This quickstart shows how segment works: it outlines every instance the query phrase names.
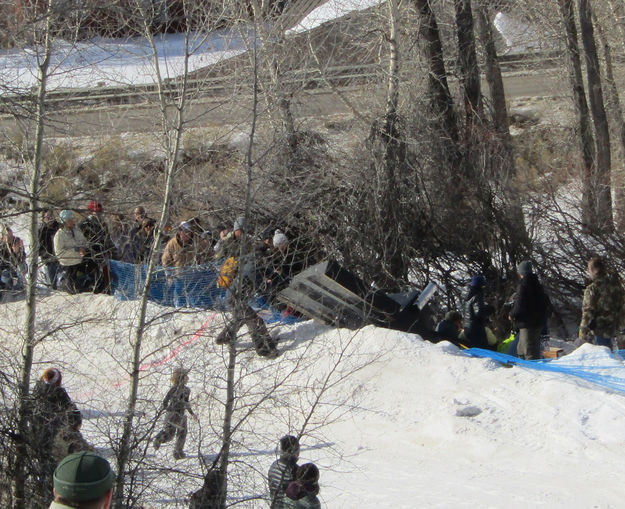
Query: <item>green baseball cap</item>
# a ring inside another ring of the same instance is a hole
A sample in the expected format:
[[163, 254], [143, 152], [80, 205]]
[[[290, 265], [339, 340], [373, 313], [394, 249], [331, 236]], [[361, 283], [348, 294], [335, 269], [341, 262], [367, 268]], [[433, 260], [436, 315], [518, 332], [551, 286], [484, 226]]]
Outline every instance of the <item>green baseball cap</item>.
[[98, 499], [108, 492], [111, 488], [115, 479], [115, 474], [112, 470], [108, 461], [95, 453], [88, 451], [83, 451], [66, 456], [59, 464], [55, 470], [53, 478], [54, 489], [58, 495], [70, 501], [79, 502]]

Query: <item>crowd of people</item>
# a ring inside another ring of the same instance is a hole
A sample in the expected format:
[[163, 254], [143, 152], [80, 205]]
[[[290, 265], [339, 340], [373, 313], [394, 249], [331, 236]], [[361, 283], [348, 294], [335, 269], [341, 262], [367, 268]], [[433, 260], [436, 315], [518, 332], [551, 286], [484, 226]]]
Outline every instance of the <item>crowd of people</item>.
[[[483, 275], [473, 276], [465, 292], [461, 310], [449, 310], [436, 327], [436, 331], [442, 339], [446, 339], [462, 346], [495, 350], [527, 360], [537, 360], [543, 357], [543, 340], [549, 337], [548, 319], [551, 312], [551, 302], [538, 277], [530, 260], [523, 260], [517, 267], [519, 282], [515, 292], [508, 304], [508, 317], [512, 333], [504, 338], [497, 338], [489, 324], [489, 320], [495, 308], [487, 303], [484, 293], [486, 281]], [[612, 349], [614, 341], [621, 329], [625, 300], [625, 291], [618, 275], [610, 271], [602, 256], [594, 255], [587, 262], [589, 282], [584, 292], [582, 304], [582, 315], [579, 327], [579, 340]]]
[[[62, 373], [57, 367], [49, 367], [44, 370], [31, 393], [29, 412], [30, 445], [36, 459], [33, 475], [46, 490], [51, 509], [73, 508], [108, 509], [110, 503], [115, 476], [106, 460], [97, 454], [95, 450], [81, 434], [82, 414], [62, 386]], [[317, 509], [321, 507], [317, 496], [319, 492], [319, 470], [314, 464], [308, 463], [298, 466], [300, 443], [296, 436], [286, 435], [280, 439], [278, 447], [279, 458], [270, 465], [267, 476], [270, 508], [275, 509]], [[188, 385], [188, 372], [183, 368], [175, 368], [172, 375], [172, 385], [165, 397], [156, 418], [164, 413], [163, 426], [152, 441], [156, 450], [176, 437], [172, 458], [179, 460], [185, 458], [184, 448], [187, 432], [186, 412], [198, 420], [190, 405], [190, 389]], [[223, 505], [223, 484], [220, 472], [213, 467], [206, 473], [202, 487], [190, 494], [189, 509], [221, 509]]]

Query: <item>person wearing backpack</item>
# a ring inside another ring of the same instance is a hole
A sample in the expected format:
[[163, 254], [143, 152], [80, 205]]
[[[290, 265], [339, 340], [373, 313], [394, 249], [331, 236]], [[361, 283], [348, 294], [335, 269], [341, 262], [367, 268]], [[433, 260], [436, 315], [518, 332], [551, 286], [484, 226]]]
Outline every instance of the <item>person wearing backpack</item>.
[[228, 344], [235, 340], [237, 332], [242, 326], [246, 325], [252, 337], [255, 349], [259, 356], [273, 359], [279, 355], [275, 341], [270, 335], [264, 322], [249, 304], [258, 287], [256, 264], [256, 248], [253, 243], [253, 239], [247, 233], [247, 222], [245, 217], [240, 217], [234, 222], [232, 234], [221, 242], [216, 257], [223, 260], [217, 283], [219, 287], [227, 290], [226, 301], [231, 311], [231, 318], [225, 327], [216, 338], [216, 344]]

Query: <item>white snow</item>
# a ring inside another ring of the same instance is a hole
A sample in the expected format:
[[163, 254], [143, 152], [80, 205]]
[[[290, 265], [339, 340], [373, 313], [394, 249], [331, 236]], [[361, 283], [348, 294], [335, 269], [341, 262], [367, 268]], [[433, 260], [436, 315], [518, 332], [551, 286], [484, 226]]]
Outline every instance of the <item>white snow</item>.
[[295, 33], [311, 30], [322, 24], [332, 20], [340, 18], [353, 12], [363, 10], [381, 4], [382, 0], [329, 0], [313, 10], [298, 24], [289, 31]]
[[[275, 457], [275, 442], [282, 434], [299, 432], [326, 379], [331, 381], [305, 431], [300, 463], [312, 461], [320, 465], [322, 507], [361, 508], [514, 508], [543, 507], [569, 509], [621, 507], [622, 494], [619, 479], [625, 440], [625, 396], [566, 375], [515, 367], [506, 369], [494, 361], [468, 357], [450, 343], [432, 344], [410, 334], [369, 326], [355, 332], [304, 322], [296, 325], [273, 327], [270, 332], [279, 338], [282, 355], [273, 362], [255, 356], [247, 333], [238, 339], [238, 349], [248, 349], [238, 357], [236, 422], [254, 403], [262, 403], [237, 431], [233, 453], [238, 462], [232, 466], [232, 501], [266, 495], [264, 474]], [[148, 507], [174, 507], [202, 483], [198, 450], [210, 461], [218, 448], [227, 350], [212, 341], [223, 324], [223, 317], [208, 310], [160, 317], [148, 330], [143, 348], [139, 422], [151, 423], [169, 384], [170, 370], [182, 364], [191, 369], [192, 403], [200, 418], [198, 423], [190, 419], [186, 450], [190, 457], [176, 463], [171, 457], [172, 444], [166, 444], [156, 453], [149, 447], [145, 476], [154, 476], [146, 494]], [[63, 324], [72, 326], [49, 336], [36, 349], [35, 375], [51, 364], [62, 368], [64, 385], [87, 417], [82, 433], [104, 454], [111, 455], [109, 437], [119, 433], [127, 386], [136, 302], [120, 302], [109, 296], [83, 294], [75, 297], [58, 293], [42, 298], [37, 325], [41, 334]], [[5, 336], [1, 370], [15, 369], [19, 358], [23, 303], [15, 302], [0, 307], [0, 324]], [[603, 367], [610, 375], [625, 378], [625, 367], [604, 348], [585, 345], [557, 363]], [[149, 317], [157, 317], [170, 310], [150, 305]], [[245, 501], [237, 507], [265, 507], [260, 501]], [[175, 467], [175, 471], [152, 471], [156, 467]]]
[[[122, 40], [97, 37], [93, 39], [72, 44], [60, 41], [56, 42], [53, 51], [49, 88], [88, 88], [97, 86], [136, 85], [156, 82], [156, 74], [151, 46], [146, 38], [139, 37]], [[187, 45], [183, 34], [167, 34], [155, 36], [155, 46], [160, 73], [164, 79], [180, 76], [184, 70], [185, 47], [188, 54], [188, 68], [191, 72], [237, 55], [245, 51], [245, 41], [253, 37], [249, 27], [217, 30], [208, 34], [192, 34]], [[0, 51], [0, 73], [2, 77], [2, 93], [13, 93], [26, 91], [37, 84], [37, 63], [39, 57], [35, 48], [26, 48], [22, 50], [10, 50]]]
[[[147, 84], [157, 81], [152, 48], [146, 38], [136, 37], [122, 40], [97, 37], [93, 39], [74, 43], [56, 41], [54, 45], [48, 89], [81, 88]], [[234, 28], [218, 29], [207, 34], [197, 33], [191, 34], [188, 46], [183, 34], [161, 34], [154, 37], [159, 72], [164, 79], [180, 76], [184, 71], [184, 55], [188, 53], [188, 68], [191, 72], [243, 53], [248, 42], [253, 40], [253, 27], [240, 25]], [[26, 48], [0, 51], [0, 94], [23, 93], [37, 85], [39, 47], [24, 47]], [[310, 30], [324, 23], [380, 4], [381, 0], [329, 0], [313, 10], [286, 34], [293, 34]], [[538, 42], [536, 30], [528, 24], [513, 18], [509, 14], [499, 13], [495, 20], [495, 26], [504, 37], [510, 50], [525, 51], [537, 48]]]

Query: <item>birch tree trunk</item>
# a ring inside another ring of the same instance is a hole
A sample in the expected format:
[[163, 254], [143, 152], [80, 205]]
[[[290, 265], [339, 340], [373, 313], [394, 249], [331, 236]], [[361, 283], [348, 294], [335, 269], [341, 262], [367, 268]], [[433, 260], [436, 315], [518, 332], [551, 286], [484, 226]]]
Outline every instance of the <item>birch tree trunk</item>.
[[29, 213], [30, 217], [29, 230], [30, 244], [28, 276], [26, 283], [26, 290], [24, 334], [24, 347], [18, 391], [18, 426], [19, 440], [17, 449], [14, 484], [14, 509], [22, 509], [28, 506], [25, 494], [25, 482], [28, 474], [25, 470], [25, 463], [28, 452], [28, 425], [30, 381], [36, 337], [36, 320], [37, 301], [36, 290], [38, 267], [38, 221], [40, 172], [43, 154], [43, 140], [45, 127], [46, 99], [50, 60], [52, 51], [53, 1], [48, 0], [43, 31], [42, 53], [39, 57], [38, 70], [38, 84], [35, 120], [36, 128], [32, 170], [29, 187]]

